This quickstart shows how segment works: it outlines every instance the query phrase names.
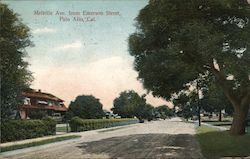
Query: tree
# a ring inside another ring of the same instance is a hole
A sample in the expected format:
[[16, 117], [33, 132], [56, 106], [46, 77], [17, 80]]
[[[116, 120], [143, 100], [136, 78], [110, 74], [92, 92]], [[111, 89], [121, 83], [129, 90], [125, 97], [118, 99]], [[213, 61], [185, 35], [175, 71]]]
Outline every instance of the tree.
[[0, 41], [0, 53], [1, 59], [0, 57], [1, 89], [1, 119], [6, 120], [10, 119], [17, 111], [19, 105], [23, 103], [22, 98], [20, 95], [22, 90], [28, 88], [32, 79], [31, 72], [27, 70], [28, 62], [24, 60], [26, 53], [25, 48], [33, 45], [30, 40], [29, 28], [20, 21], [18, 14], [9, 9], [7, 5], [0, 3], [1, 12], [0, 15], [0, 36], [1, 34]]
[[250, 39], [250, 10], [246, 0], [227, 0], [221, 1], [209, 0], [205, 1], [197, 0], [150, 0], [148, 5], [141, 10], [137, 18], [137, 31], [129, 36], [129, 50], [131, 55], [135, 57], [134, 66], [139, 73], [138, 77], [146, 89], [152, 92], [154, 96], [162, 97], [168, 100], [171, 98], [172, 94], [177, 93], [186, 88], [187, 84], [196, 80], [201, 75], [213, 76], [220, 87], [217, 89], [222, 89], [225, 95], [233, 106], [234, 110], [233, 124], [229, 132], [233, 135], [241, 135], [245, 133], [245, 121], [249, 107], [250, 99], [250, 83], [249, 79], [250, 69], [250, 55], [249, 51]]
[[105, 115], [102, 108], [103, 107], [99, 100], [100, 99], [98, 99], [91, 95], [80, 95], [82, 96], [77, 96], [75, 100], [70, 103], [68, 113], [70, 117], [77, 116], [84, 119], [92, 119], [101, 118]]
[[155, 108], [160, 114], [160, 117], [165, 120], [167, 117], [172, 117], [174, 114], [173, 109], [171, 109], [167, 106], [165, 105], [161, 105], [163, 106], [159, 106]]
[[132, 90], [128, 90], [130, 91], [124, 91], [120, 93], [119, 97], [118, 97], [114, 100], [113, 105], [112, 111], [116, 114], [119, 114], [121, 117], [126, 118], [130, 118], [135, 116], [139, 118], [139, 119], [142, 118], [146, 103], [145, 95], [141, 96], [139, 94]]
[[155, 117], [155, 110], [153, 106], [149, 104], [146, 104], [142, 105], [138, 105], [140, 106], [136, 107], [135, 112], [135, 116], [139, 119], [147, 119], [149, 121], [153, 120]]
[[184, 118], [188, 121], [188, 119], [192, 117], [197, 114], [197, 104], [198, 95], [193, 92], [189, 92], [188, 94], [184, 92], [180, 92], [180, 94], [178, 94], [178, 97], [174, 98], [172, 102], [173, 102], [174, 106], [177, 108], [177, 112], [176, 112], [178, 116], [180, 116]]
[[211, 83], [209, 84], [208, 84], [206, 89], [203, 91], [204, 97], [201, 101], [201, 103], [202, 109], [206, 111], [211, 113], [215, 112], [219, 113], [219, 121], [222, 121], [222, 110], [232, 110], [232, 105], [221, 90], [216, 89], [216, 85], [215, 83]]

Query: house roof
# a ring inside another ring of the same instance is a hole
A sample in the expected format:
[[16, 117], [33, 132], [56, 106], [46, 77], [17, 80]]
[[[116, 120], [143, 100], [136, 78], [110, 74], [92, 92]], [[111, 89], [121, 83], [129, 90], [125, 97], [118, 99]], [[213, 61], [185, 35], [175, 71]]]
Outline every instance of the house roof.
[[37, 91], [33, 89], [26, 89], [28, 90], [24, 90], [21, 94], [22, 96], [27, 97], [33, 97], [37, 98], [48, 99], [56, 101], [63, 102], [63, 100], [49, 93], [42, 92], [39, 90]]
[[40, 106], [36, 105], [22, 105], [21, 108], [26, 109], [49, 109], [59, 111], [67, 111], [67, 108], [65, 106], [61, 107], [55, 106], [42, 106], [38, 105]]

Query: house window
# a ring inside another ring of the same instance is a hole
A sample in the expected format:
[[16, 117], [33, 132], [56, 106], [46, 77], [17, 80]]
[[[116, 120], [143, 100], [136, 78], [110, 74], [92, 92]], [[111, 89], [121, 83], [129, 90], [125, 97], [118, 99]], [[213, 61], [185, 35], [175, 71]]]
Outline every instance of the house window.
[[31, 105], [30, 98], [26, 98], [28, 97], [24, 98], [24, 105]]
[[62, 107], [65, 105], [61, 102], [60, 104], [59, 102], [59, 106]]
[[44, 101], [37, 101], [37, 104], [40, 105], [48, 105], [48, 102]]

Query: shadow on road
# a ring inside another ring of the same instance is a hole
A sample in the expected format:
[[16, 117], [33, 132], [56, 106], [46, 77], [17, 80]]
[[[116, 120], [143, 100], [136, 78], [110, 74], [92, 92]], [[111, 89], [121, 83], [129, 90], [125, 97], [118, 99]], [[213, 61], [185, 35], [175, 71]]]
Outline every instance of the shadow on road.
[[87, 142], [81, 143], [78, 147], [83, 150], [83, 154], [91, 154], [100, 155], [102, 154], [111, 158], [202, 158], [199, 147], [197, 143], [194, 135], [186, 134], [173, 135], [165, 134], [137, 134], [135, 135], [131, 135], [118, 137], [114, 137], [92, 142]]

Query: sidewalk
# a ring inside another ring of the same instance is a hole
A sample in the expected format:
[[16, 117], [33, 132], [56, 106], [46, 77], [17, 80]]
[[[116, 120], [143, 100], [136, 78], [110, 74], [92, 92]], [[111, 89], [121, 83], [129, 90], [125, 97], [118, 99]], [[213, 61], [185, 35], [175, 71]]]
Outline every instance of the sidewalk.
[[43, 140], [55, 138], [60, 137], [74, 135], [78, 134], [76, 133], [66, 133], [68, 134], [57, 135], [53, 135], [41, 137], [29, 139], [22, 140], [20, 141], [16, 141], [4, 143], [1, 143], [0, 146], [3, 147], [15, 145], [26, 144], [26, 143], [30, 143], [38, 141], [42, 141]]
[[230, 129], [222, 126], [216, 126], [206, 123], [202, 123], [202, 125], [205, 125], [210, 127], [220, 129], [218, 130], [225, 131]]
[[132, 124], [128, 125], [120, 126], [113, 127], [100, 129], [93, 130], [80, 132], [73, 132], [61, 134], [59, 134], [48, 136], [41, 137], [37, 138], [27, 139], [19, 141], [15, 141], [11, 142], [3, 143], [0, 144], [0, 147], [4, 147], [8, 146], [17, 145], [23, 144], [30, 143], [38, 141], [40, 141], [48, 139], [52, 139], [54, 138], [67, 136], [74, 135], [81, 135], [81, 137], [84, 133], [85, 135], [88, 134], [97, 133], [101, 132], [105, 130], [109, 130], [116, 129], [119, 127], [119, 128], [128, 127], [138, 124], [137, 122], [136, 124]]
[[[220, 126], [215, 126], [207, 123], [201, 122], [201, 125], [209, 126], [210, 127], [218, 129], [222, 131], [225, 131], [230, 129]], [[198, 120], [194, 121], [191, 121], [196, 125], [194, 126], [198, 127]]]

